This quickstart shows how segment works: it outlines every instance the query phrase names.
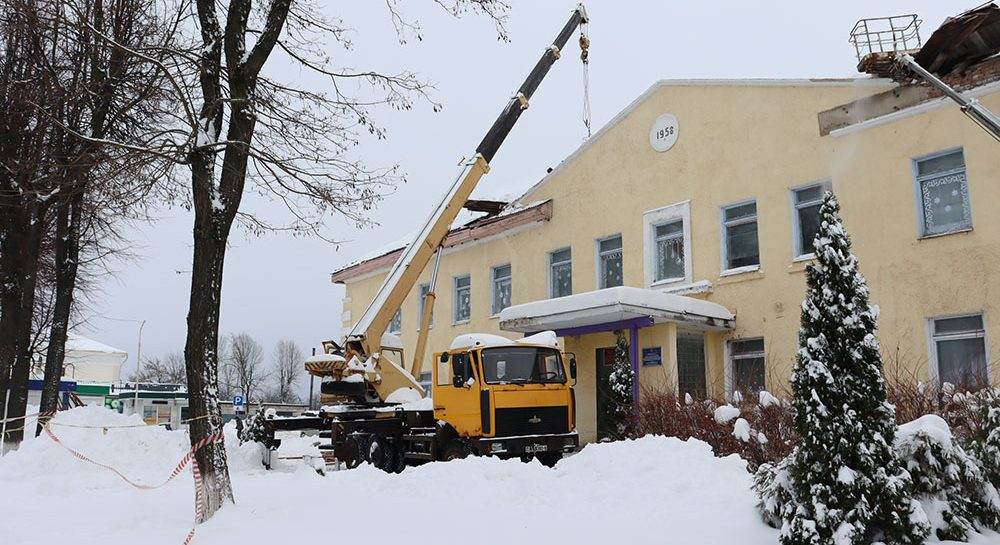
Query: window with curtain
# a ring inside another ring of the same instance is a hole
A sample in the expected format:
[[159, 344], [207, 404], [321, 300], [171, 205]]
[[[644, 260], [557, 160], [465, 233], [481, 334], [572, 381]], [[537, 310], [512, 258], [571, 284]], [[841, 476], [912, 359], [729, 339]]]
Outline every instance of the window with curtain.
[[921, 235], [936, 235], [970, 228], [972, 224], [971, 211], [963, 150], [956, 150], [915, 161], [916, 180], [919, 194], [921, 225]]
[[554, 298], [559, 297], [567, 296], [572, 294], [572, 257], [570, 247], [565, 249], [557, 250], [549, 253], [550, 281], [550, 297]]
[[453, 319], [455, 323], [465, 322], [469, 320], [471, 316], [471, 279], [469, 275], [466, 275], [454, 278], [454, 315]]
[[599, 288], [603, 288], [614, 287], [623, 285], [623, 262], [622, 239], [621, 235], [618, 235], [598, 241], [598, 256]]
[[655, 249], [655, 281], [678, 280], [685, 278], [684, 237], [683, 219], [678, 218], [673, 220], [653, 226], [653, 245]]
[[492, 298], [492, 314], [497, 316], [504, 308], [511, 306], [511, 293], [512, 285], [511, 266], [508, 264], [492, 268], [492, 281], [493, 285]]

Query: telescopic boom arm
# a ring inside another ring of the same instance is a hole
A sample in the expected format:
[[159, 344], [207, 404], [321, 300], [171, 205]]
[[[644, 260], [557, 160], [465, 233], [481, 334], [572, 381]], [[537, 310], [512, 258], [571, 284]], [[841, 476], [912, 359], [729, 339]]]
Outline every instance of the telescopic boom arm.
[[[528, 107], [530, 99], [551, 67], [560, 57], [562, 49], [577, 28], [589, 20], [582, 4], [577, 7], [552, 44], [545, 51], [514, 96], [508, 103], [476, 149], [474, 157], [463, 164], [459, 174], [440, 203], [389, 272], [373, 300], [346, 338], [346, 353], [363, 359], [378, 351], [381, 338], [395, 313], [445, 239], [453, 222], [483, 175], [489, 170], [489, 164], [523, 112]], [[410, 373], [392, 364], [381, 366], [381, 384], [375, 386], [382, 400], [397, 388], [408, 386], [422, 392], [422, 389]]]

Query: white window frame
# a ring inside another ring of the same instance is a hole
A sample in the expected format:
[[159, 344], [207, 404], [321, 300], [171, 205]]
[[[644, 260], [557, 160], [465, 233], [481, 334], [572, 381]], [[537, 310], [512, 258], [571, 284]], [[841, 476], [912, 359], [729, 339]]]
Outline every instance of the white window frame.
[[[937, 345], [937, 340], [955, 340], [975, 338], [982, 338], [984, 345], [984, 356], [987, 367], [986, 377], [991, 386], [993, 382], [990, 367], [991, 358], [990, 353], [990, 345], [987, 330], [987, 313], [983, 311], [933, 316], [925, 319], [925, 332], [928, 354], [928, 375], [932, 384], [940, 386], [941, 384]], [[945, 319], [971, 317], [980, 315], [983, 325], [982, 333], [965, 332], [961, 333], [935, 335], [935, 321]]]
[[[564, 247], [549, 251], [546, 255], [547, 261], [547, 277], [549, 298], [556, 298], [554, 281], [555, 275], [553, 274], [553, 270], [556, 266], [561, 265], [568, 264], [570, 268], [570, 279], [571, 283], [570, 296], [573, 292], [572, 287], [572, 264], [573, 260], [572, 255], [572, 248], [569, 246]], [[555, 262], [552, 261], [554, 254], [567, 250], [570, 250], [570, 259], [565, 261]]]
[[791, 212], [792, 225], [793, 261], [813, 259], [815, 255], [814, 251], [805, 252], [806, 248], [799, 248], [801, 236], [800, 230], [799, 209], [816, 204], [817, 201], [811, 201], [801, 204], [797, 203], [796, 198], [796, 192], [818, 186], [823, 188], [822, 195], [827, 191], [832, 191], [832, 181], [828, 179], [811, 182], [790, 188], [788, 193]]
[[728, 339], [725, 343], [724, 389], [727, 397], [731, 399], [732, 394], [735, 390], [735, 359], [733, 345], [739, 342], [756, 340], [760, 340], [764, 341], [764, 349], [761, 353], [764, 359], [765, 374], [764, 379], [765, 390], [767, 386], [767, 368], [768, 364], [767, 357], [767, 346], [765, 337], [760, 336], [734, 338]]
[[[753, 218], [742, 218], [730, 221], [726, 221], [726, 211], [732, 208], [752, 203], [757, 204], [756, 197], [751, 197], [743, 200], [720, 206], [720, 264], [721, 276], [755, 271], [759, 270], [761, 265], [760, 238], [759, 208], [756, 208]], [[757, 223], [758, 253], [758, 263], [756, 264], [732, 268], [728, 267], [729, 262], [728, 255], [728, 228], [731, 226], [737, 226], [752, 222]]]
[[624, 281], [625, 276], [624, 243], [624, 238], [621, 233], [616, 233], [596, 239], [594, 243], [595, 253], [595, 283], [596, 289], [604, 289], [601, 284], [602, 268], [601, 259], [602, 255], [600, 247], [602, 242], [617, 238], [621, 238], [621, 246], [620, 251], [622, 255], [622, 285], [626, 285]]
[[[931, 238], [969, 231], [973, 228], [972, 204], [971, 191], [969, 186], [967, 164], [964, 148], [960, 146], [955, 147], [924, 155], [911, 158], [911, 170], [913, 179], [918, 238]], [[951, 230], [938, 233], [930, 233], [926, 231], [926, 227], [921, 182], [929, 178], [936, 178], [958, 173], [960, 171], [964, 173], [967, 194], [969, 195], [968, 203], [969, 225]], [[956, 169], [923, 176], [919, 174], [918, 163], [954, 153], [961, 152], [963, 160], [963, 169]]]
[[[692, 255], [691, 232], [690, 199], [681, 202], [644, 212], [643, 217], [644, 231], [643, 235], [644, 275], [646, 287], [651, 288], [661, 286], [688, 284], [692, 283]], [[655, 227], [678, 219], [682, 220], [684, 250], [684, 277], [659, 280], [655, 279], [656, 265]]]
[[[497, 293], [497, 284], [504, 279], [508, 280], [511, 290], [511, 304], [513, 304], [513, 287], [512, 276], [513, 270], [510, 263], [505, 263], [491, 267], [491, 316], [494, 317], [498, 316], [503, 309], [497, 309], [498, 302], [496, 297]], [[497, 270], [507, 266], [509, 270], [508, 276], [499, 278], [496, 276]]]
[[[467, 323], [471, 320], [471, 294], [471, 274], [461, 274], [453, 277], [453, 312], [452, 316], [453, 320], [453, 325], [457, 325]], [[458, 316], [459, 303], [460, 302], [458, 281], [461, 279], [469, 279], [469, 285], [460, 289], [465, 289], [469, 291], [469, 316], [465, 318], [459, 319]]]
[[[398, 334], [402, 332], [402, 308], [400, 307], [394, 315], [390, 322], [388, 329], [390, 333], [394, 334]], [[395, 323], [397, 317], [399, 318], [398, 323], [398, 327], [394, 328]]]

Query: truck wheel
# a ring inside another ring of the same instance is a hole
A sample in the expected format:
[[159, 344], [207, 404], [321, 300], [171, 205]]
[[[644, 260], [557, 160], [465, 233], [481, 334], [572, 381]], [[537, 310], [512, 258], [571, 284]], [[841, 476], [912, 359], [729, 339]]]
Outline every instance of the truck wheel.
[[405, 453], [404, 449], [400, 447], [395, 450], [394, 455], [394, 465], [392, 469], [392, 473], [401, 473], [405, 469], [406, 465]]
[[348, 469], [354, 469], [362, 462], [359, 443], [355, 437], [347, 437], [336, 454], [338, 461], [342, 461]]
[[543, 465], [550, 468], [554, 467], [557, 463], [562, 457], [562, 452], [551, 452], [549, 453], [540, 453], [536, 455], [536, 459]]
[[391, 472], [394, 459], [393, 450], [388, 440], [380, 437], [372, 441], [369, 451], [369, 460], [372, 465], [387, 472]]
[[459, 440], [451, 440], [445, 447], [442, 455], [443, 461], [449, 461], [459, 459], [463, 459], [467, 457], [471, 454], [470, 450], [467, 444]]

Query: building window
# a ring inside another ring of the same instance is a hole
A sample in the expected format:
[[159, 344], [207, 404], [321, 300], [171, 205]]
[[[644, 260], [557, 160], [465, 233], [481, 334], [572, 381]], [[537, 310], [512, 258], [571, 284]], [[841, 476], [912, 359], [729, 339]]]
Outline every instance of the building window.
[[678, 218], [658, 225], [653, 225], [653, 230], [655, 254], [655, 282], [681, 280], [685, 277], [684, 270], [684, 235], [683, 220]]
[[492, 314], [497, 315], [505, 308], [511, 306], [511, 293], [512, 283], [511, 266], [508, 264], [492, 268], [492, 282], [493, 286], [492, 293]]
[[814, 253], [813, 240], [820, 227], [820, 217], [819, 213], [824, 193], [831, 190], [829, 182], [825, 182], [791, 190], [794, 210], [793, 227], [795, 238], [795, 253], [797, 257], [810, 256]]
[[[417, 319], [418, 327], [422, 324], [424, 310], [426, 303], [426, 297], [430, 290], [430, 284], [419, 284], [419, 290], [418, 313]], [[433, 307], [430, 312], [432, 312], [430, 322], [429, 321], [431, 328], [433, 325]]]
[[550, 281], [550, 297], [554, 298], [559, 297], [567, 296], [572, 294], [572, 271], [571, 248], [560, 249], [549, 253]]
[[960, 149], [915, 160], [914, 165], [918, 197], [921, 236], [941, 234], [971, 228], [972, 224], [970, 203], [963, 151]]
[[723, 221], [723, 252], [724, 268], [729, 270], [752, 266], [760, 264], [759, 251], [756, 201], [751, 201], [726, 207], [722, 209]]
[[622, 239], [621, 235], [616, 235], [598, 241], [598, 288], [600, 289], [619, 286], [623, 286], [623, 260]]
[[454, 315], [453, 319], [455, 323], [460, 323], [468, 321], [471, 315], [471, 279], [469, 275], [459, 276], [454, 278]]
[[733, 387], [733, 391], [738, 391], [744, 394], [750, 394], [765, 389], [765, 363], [764, 342], [763, 338], [732, 341], [730, 346], [731, 352]]
[[401, 332], [401, 309], [398, 309], [391, 320], [388, 328], [390, 333], [397, 334]]
[[932, 336], [934, 356], [937, 366], [937, 376], [941, 383], [947, 382], [956, 385], [972, 388], [983, 386], [988, 383], [984, 322], [981, 314], [966, 316], [932, 319]]
[[690, 282], [692, 278], [691, 247], [690, 205], [687, 201], [645, 212], [643, 220], [644, 224], [643, 248], [644, 258], [644, 276], [646, 287], [652, 287], [658, 284]]
[[679, 334], [676, 341], [678, 376], [678, 391], [682, 398], [689, 394], [695, 399], [704, 399], [707, 393], [706, 384], [706, 373], [704, 343], [704, 337], [700, 334]]
[[432, 371], [422, 371], [419, 376], [419, 383], [424, 389], [427, 396], [430, 397], [432, 390]]

